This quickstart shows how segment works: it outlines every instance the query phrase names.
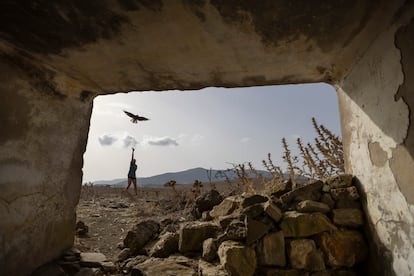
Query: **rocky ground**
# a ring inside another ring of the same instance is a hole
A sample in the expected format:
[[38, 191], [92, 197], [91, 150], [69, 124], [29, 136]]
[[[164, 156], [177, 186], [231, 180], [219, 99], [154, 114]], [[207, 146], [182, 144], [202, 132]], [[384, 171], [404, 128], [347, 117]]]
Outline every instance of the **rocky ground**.
[[293, 275], [348, 276], [360, 275], [369, 251], [363, 229], [366, 220], [361, 208], [359, 192], [351, 175], [341, 175], [322, 181], [316, 181], [292, 190], [291, 182], [280, 183], [267, 195], [258, 193], [229, 195], [224, 191], [205, 189], [196, 200], [190, 186], [140, 189], [138, 195], [132, 195], [124, 190], [107, 187], [84, 187], [77, 211], [78, 217], [77, 234], [74, 247], [66, 252], [60, 259], [40, 269], [34, 276], [51, 275], [73, 275], [77, 276], [96, 275], [146, 275], [150, 276], [175, 275], [228, 276], [237, 275], [250, 276]]
[[[180, 208], [182, 207], [173, 190], [168, 188], [142, 188], [138, 189], [138, 195], [134, 195], [132, 188], [127, 192], [122, 188], [98, 187], [83, 188], [80, 201], [77, 210], [77, 221], [84, 222], [88, 229], [88, 233], [84, 235], [77, 235], [75, 239], [75, 247], [84, 252], [98, 252], [102, 253], [109, 259], [115, 261], [116, 256], [120, 251], [120, 245], [130, 229], [140, 221], [148, 219], [153, 219], [159, 221], [167, 220], [176, 221], [184, 221], [189, 218], [190, 202], [186, 208]], [[183, 187], [178, 189], [180, 193], [184, 192], [191, 198], [191, 187]]]

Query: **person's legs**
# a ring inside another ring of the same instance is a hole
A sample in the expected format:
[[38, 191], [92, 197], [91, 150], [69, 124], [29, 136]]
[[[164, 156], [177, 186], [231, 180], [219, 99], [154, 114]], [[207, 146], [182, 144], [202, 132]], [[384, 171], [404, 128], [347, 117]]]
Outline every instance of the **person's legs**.
[[131, 180], [133, 179], [129, 178], [128, 179], [128, 184], [126, 190], [126, 192], [129, 188], [131, 184]]
[[137, 189], [136, 178], [132, 180], [134, 187], [135, 195], [137, 195]]

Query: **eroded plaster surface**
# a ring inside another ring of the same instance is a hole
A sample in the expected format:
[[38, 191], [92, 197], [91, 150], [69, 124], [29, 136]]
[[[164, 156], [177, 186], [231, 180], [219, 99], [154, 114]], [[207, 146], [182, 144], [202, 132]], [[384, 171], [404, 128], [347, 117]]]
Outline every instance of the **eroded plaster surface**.
[[[366, 207], [372, 223], [372, 227], [378, 234], [379, 239], [391, 253], [394, 273], [398, 275], [410, 275], [414, 266], [414, 218], [411, 212], [412, 207], [409, 198], [412, 193], [411, 188], [402, 189], [401, 183], [407, 180], [407, 174], [411, 174], [414, 168], [410, 155], [401, 151], [401, 145], [406, 139], [410, 124], [410, 108], [402, 98], [394, 98], [400, 86], [404, 81], [404, 76], [400, 61], [402, 56], [400, 50], [395, 47], [394, 40], [395, 30], [389, 30], [378, 37], [371, 47], [342, 83], [338, 89], [342, 119], [342, 124], [346, 148], [347, 164], [348, 170], [358, 177], [366, 194]], [[399, 156], [398, 164], [393, 159], [397, 151]]]

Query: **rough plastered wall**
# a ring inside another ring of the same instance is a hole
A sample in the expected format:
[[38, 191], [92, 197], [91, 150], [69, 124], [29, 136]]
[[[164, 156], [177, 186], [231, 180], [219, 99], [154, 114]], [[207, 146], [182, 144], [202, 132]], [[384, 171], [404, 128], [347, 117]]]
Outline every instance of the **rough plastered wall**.
[[71, 247], [73, 242], [75, 221], [75, 209], [80, 193], [82, 158], [86, 145], [89, 121], [84, 118], [90, 118], [91, 104], [77, 99], [73, 99], [55, 93], [51, 87], [45, 86], [40, 82], [31, 82], [23, 70], [16, 70], [0, 61], [0, 180], [0, 275], [26, 275], [39, 265], [57, 257], [63, 248]]
[[[347, 170], [357, 176], [366, 195], [366, 209], [370, 217], [372, 237], [376, 242], [370, 257], [377, 258], [372, 268], [377, 268], [379, 275], [414, 275], [414, 185], [412, 181], [414, 172], [413, 156], [414, 152], [414, 128], [412, 124], [414, 103], [413, 99], [414, 81], [414, 19], [409, 22], [402, 26], [390, 28], [377, 38], [370, 48], [342, 83], [338, 85], [338, 90], [343, 138], [346, 149]], [[384, 270], [387, 262], [391, 262], [393, 270]]]

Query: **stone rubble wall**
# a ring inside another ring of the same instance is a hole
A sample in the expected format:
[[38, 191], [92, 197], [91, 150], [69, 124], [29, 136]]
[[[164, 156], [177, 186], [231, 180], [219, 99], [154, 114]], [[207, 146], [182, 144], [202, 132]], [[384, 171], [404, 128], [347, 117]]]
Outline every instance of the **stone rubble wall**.
[[[368, 255], [368, 245], [363, 229], [366, 219], [361, 207], [360, 196], [351, 175], [339, 175], [323, 181], [316, 181], [291, 191], [287, 190], [279, 190], [276, 195], [266, 196], [257, 194], [248, 196], [239, 195], [228, 197], [210, 210], [204, 211], [201, 219], [182, 223], [176, 232], [163, 231], [154, 225], [159, 222], [144, 221], [136, 225], [128, 234], [124, 242], [125, 247], [120, 253], [117, 261], [119, 269], [131, 275], [156, 275], [160, 273], [183, 273], [183, 275], [357, 275], [362, 271], [364, 263]], [[209, 197], [213, 193], [218, 193], [214, 190], [209, 192]], [[159, 229], [155, 233], [149, 229]], [[151, 240], [154, 235], [159, 237]], [[137, 240], [130, 239], [137, 236]]]

